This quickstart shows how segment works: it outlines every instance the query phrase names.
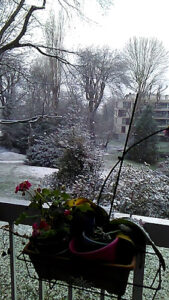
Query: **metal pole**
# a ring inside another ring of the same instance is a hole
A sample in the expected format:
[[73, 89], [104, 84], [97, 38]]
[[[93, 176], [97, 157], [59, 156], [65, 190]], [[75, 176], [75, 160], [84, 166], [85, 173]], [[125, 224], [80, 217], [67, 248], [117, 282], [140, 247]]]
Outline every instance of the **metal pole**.
[[39, 280], [39, 300], [44, 300], [44, 282], [41, 280]]
[[104, 292], [106, 292], [102, 289], [101, 288], [100, 299], [100, 300], [104, 300]]
[[12, 232], [13, 232], [14, 227], [14, 223], [12, 222], [10, 222], [9, 225], [10, 230], [9, 231], [9, 236], [10, 252], [10, 264], [11, 280], [11, 300], [17, 300], [16, 283], [16, 274], [15, 257], [15, 245], [14, 236]]
[[[136, 259], [136, 267], [134, 271], [134, 275], [133, 282], [134, 286], [133, 287], [132, 299], [135, 300], [135, 299], [140, 300], [142, 300], [143, 287], [144, 276], [145, 258], [145, 252], [143, 252], [141, 258], [141, 266], [140, 263], [140, 257], [137, 256]], [[145, 247], [144, 251], [146, 249]]]
[[73, 285], [69, 284], [68, 289], [68, 300], [72, 300], [72, 286]]

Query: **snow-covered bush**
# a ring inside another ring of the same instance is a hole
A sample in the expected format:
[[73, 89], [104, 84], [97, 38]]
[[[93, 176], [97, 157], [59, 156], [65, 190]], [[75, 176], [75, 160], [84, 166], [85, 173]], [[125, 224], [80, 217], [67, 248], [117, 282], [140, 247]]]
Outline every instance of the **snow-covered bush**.
[[[166, 176], [159, 171], [152, 170], [147, 166], [143, 165], [139, 167], [135, 167], [129, 164], [124, 166], [122, 170], [116, 196], [114, 203], [114, 207], [115, 211], [132, 214], [154, 217], [169, 218], [169, 177]], [[114, 171], [112, 176], [106, 186], [102, 195], [101, 199], [103, 204], [109, 205], [111, 199], [113, 194], [114, 184], [117, 172]]]
[[58, 142], [57, 137], [55, 134], [51, 134], [48, 136], [42, 136], [37, 140], [35, 140], [35, 143], [28, 149], [27, 154], [27, 163], [31, 165], [47, 167], [57, 167], [58, 163], [58, 157], [60, 157], [61, 156], [62, 150], [59, 146], [58, 148]]
[[54, 174], [47, 179], [47, 183], [53, 188], [61, 185], [65, 185], [68, 192], [72, 195], [76, 197], [81, 196], [90, 198], [95, 199], [94, 195], [99, 192], [97, 191], [101, 185], [102, 181], [100, 177], [100, 169], [102, 161], [101, 160], [101, 156], [99, 151], [95, 150], [86, 138], [80, 137], [76, 135], [71, 137], [71, 141], [63, 152], [63, 154], [59, 160], [58, 164], [59, 168], [59, 172]]
[[165, 175], [169, 177], [169, 159], [168, 157], [165, 161], [159, 162], [157, 166], [160, 171]]
[[91, 140], [90, 135], [87, 128], [87, 124], [86, 115], [81, 111], [79, 106], [73, 103], [68, 107], [67, 113], [63, 116], [61, 121], [57, 129], [57, 138], [58, 142], [57, 147], [62, 149], [60, 157], [58, 157], [58, 164], [59, 172], [50, 176], [47, 180], [46, 184], [49, 184], [53, 189], [60, 185], [66, 185], [67, 191], [75, 196], [82, 195], [80, 196], [92, 198], [91, 197], [97, 190], [98, 192], [98, 187], [100, 174], [99, 174], [102, 161], [100, 153]]

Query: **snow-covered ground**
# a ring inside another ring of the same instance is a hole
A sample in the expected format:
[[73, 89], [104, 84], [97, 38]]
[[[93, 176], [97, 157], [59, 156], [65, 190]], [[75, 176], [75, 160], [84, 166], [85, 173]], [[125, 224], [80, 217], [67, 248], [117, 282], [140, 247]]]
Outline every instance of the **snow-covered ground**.
[[11, 198], [18, 197], [16, 198], [20, 197], [14, 193], [16, 185], [23, 181], [24, 180], [28, 180], [37, 187], [36, 186], [41, 184], [42, 180], [44, 176], [49, 175], [57, 171], [57, 169], [52, 168], [40, 167], [25, 165], [24, 163], [25, 159], [25, 155], [7, 151], [4, 150], [6, 149], [1, 149], [0, 154], [0, 197]]

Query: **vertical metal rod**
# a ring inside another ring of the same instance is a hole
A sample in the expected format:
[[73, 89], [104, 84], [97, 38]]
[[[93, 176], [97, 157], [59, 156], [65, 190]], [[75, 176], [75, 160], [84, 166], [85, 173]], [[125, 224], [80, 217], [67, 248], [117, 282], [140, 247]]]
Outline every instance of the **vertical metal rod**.
[[11, 280], [11, 300], [17, 300], [16, 283], [16, 274], [15, 257], [15, 245], [14, 236], [12, 232], [13, 232], [14, 227], [14, 223], [12, 222], [10, 222], [9, 225], [10, 230], [9, 231], [9, 237], [10, 253], [10, 264]]
[[44, 300], [44, 282], [41, 280], [39, 280], [39, 300]]
[[104, 292], [106, 292], [102, 289], [101, 288], [100, 300], [104, 300]]
[[72, 294], [73, 290], [72, 292], [73, 288], [72, 290], [72, 286], [73, 285], [69, 284], [68, 289], [68, 300], [72, 300]]
[[133, 284], [139, 285], [141, 286], [137, 286], [133, 285], [133, 290], [132, 297], [133, 300], [137, 299], [138, 300], [142, 300], [143, 287], [142, 289], [144, 279], [144, 275], [145, 259], [145, 253], [143, 253], [141, 259], [141, 263], [139, 257], [136, 257], [136, 267], [134, 271], [134, 273]]

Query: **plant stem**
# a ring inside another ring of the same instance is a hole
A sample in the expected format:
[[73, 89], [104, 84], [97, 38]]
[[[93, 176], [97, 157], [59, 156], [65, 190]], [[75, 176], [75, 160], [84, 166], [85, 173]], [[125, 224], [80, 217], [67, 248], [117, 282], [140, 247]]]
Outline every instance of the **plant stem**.
[[122, 156], [120, 159], [120, 165], [114, 189], [113, 196], [111, 202], [111, 204], [109, 214], [109, 220], [111, 215], [114, 202], [114, 201], [116, 194], [117, 189], [120, 177], [121, 171], [123, 164], [124, 158], [126, 151], [127, 146], [130, 134], [133, 121], [135, 112], [136, 110], [137, 103], [139, 98], [139, 92], [138, 92], [135, 99], [133, 108], [131, 117], [129, 127], [126, 138], [124, 147], [123, 151]]

